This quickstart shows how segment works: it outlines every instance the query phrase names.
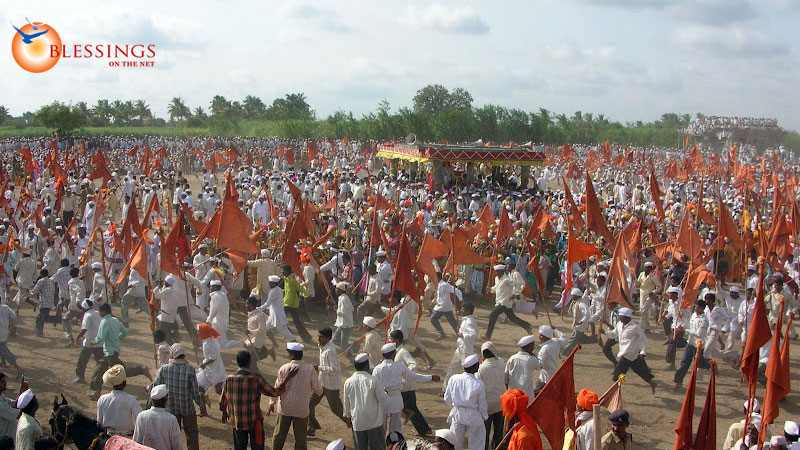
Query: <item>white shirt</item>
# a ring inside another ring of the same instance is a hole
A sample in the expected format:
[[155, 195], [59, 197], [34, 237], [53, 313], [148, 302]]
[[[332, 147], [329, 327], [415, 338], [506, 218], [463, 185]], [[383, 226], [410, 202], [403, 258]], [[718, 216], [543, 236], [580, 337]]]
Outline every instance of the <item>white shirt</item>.
[[227, 333], [229, 322], [229, 304], [226, 294], [221, 290], [210, 293], [210, 307], [206, 323], [210, 324], [216, 331], [223, 335]]
[[551, 378], [558, 368], [560, 361], [560, 354], [567, 344], [567, 340], [559, 330], [553, 329], [554, 337], [543, 343], [538, 353], [538, 358], [542, 365], [542, 369], [539, 375], [539, 380], [545, 384]]
[[319, 372], [319, 381], [325, 389], [338, 391], [341, 387], [341, 370], [336, 350], [332, 342], [329, 341], [326, 345], [322, 347], [319, 357], [319, 364], [318, 368]]
[[[394, 358], [395, 362], [403, 364], [413, 371], [416, 369], [417, 365], [416, 360], [406, 348], [401, 346], [397, 351]], [[416, 391], [416, 380], [413, 378], [407, 378], [403, 380], [401, 392]]]
[[15, 448], [21, 450], [34, 450], [34, 443], [37, 438], [42, 436], [41, 426], [35, 417], [34, 417], [22, 412], [17, 424], [15, 440]]
[[133, 440], [138, 443], [159, 450], [182, 450], [183, 446], [182, 444], [181, 431], [175, 416], [169, 412], [164, 408], [159, 408], [154, 406], [149, 409], [140, 413], [136, 418], [135, 430]]
[[402, 388], [403, 380], [409, 379], [413, 379], [417, 382], [429, 382], [433, 378], [429, 375], [424, 375], [416, 373], [403, 364], [390, 359], [385, 359], [373, 369], [373, 375], [378, 378], [388, 394], [388, 398], [385, 407], [386, 414], [399, 413], [403, 407], [403, 401], [400, 394]]
[[78, 277], [76, 278], [72, 278], [68, 281], [69, 295], [70, 300], [69, 309], [76, 312], [79, 312], [79, 305], [86, 297], [85, 283]]
[[534, 372], [542, 368], [542, 364], [537, 357], [521, 350], [519, 352], [511, 356], [506, 364], [505, 371], [505, 383], [509, 389], [522, 389], [530, 399], [534, 398]]
[[453, 424], [477, 425], [483, 423], [488, 417], [485, 386], [483, 382], [475, 376], [475, 374], [464, 372], [453, 376], [449, 379], [444, 396], [444, 402], [452, 407], [447, 421]]
[[285, 313], [283, 302], [283, 290], [277, 286], [270, 289], [266, 301], [258, 309], [262, 311], [262, 312], [269, 311], [266, 324], [268, 329], [278, 328], [289, 323], [288, 322]]
[[335, 326], [342, 328], [351, 328], [354, 326], [353, 317], [353, 312], [354, 310], [352, 302], [347, 294], [343, 293], [338, 298]]
[[451, 299], [451, 295], [454, 295], [455, 291], [454, 287], [444, 280], [440, 280], [437, 286], [436, 304], [433, 311], [449, 312], [455, 310]]
[[492, 357], [481, 362], [479, 369], [476, 375], [478, 379], [484, 382], [487, 405], [487, 412], [490, 414], [498, 412], [502, 410], [500, 401], [500, 397], [506, 390], [505, 382], [504, 378], [505, 364], [501, 358], [497, 357]]
[[377, 263], [377, 270], [376, 277], [379, 282], [379, 290], [382, 295], [388, 295], [391, 290], [392, 281], [394, 278], [391, 267], [387, 259], [381, 263]]
[[457, 337], [457, 348], [462, 351], [465, 357], [475, 353], [474, 348], [474, 343], [477, 338], [479, 333], [476, 321], [474, 317], [472, 315], [468, 316], [461, 317], [461, 323], [458, 332], [462, 337]]
[[384, 407], [388, 396], [382, 384], [378, 378], [365, 371], [358, 371], [345, 381], [344, 385], [343, 406], [343, 416], [351, 418], [353, 431], [365, 431], [374, 429], [383, 425], [385, 418]]
[[8, 340], [9, 329], [10, 325], [16, 320], [17, 316], [11, 308], [5, 304], [0, 304], [0, 343], [4, 343]]
[[698, 315], [695, 311], [690, 318], [687, 330], [691, 338], [689, 344], [695, 346], [695, 339], [701, 339], [705, 341], [709, 328], [709, 322], [705, 312]]
[[132, 433], [137, 416], [142, 410], [135, 397], [121, 390], [112, 390], [110, 393], [100, 396], [97, 402], [97, 423], [102, 428], [109, 428], [113, 434], [128, 435]]
[[503, 306], [509, 308], [513, 307], [512, 295], [515, 294], [516, 283], [511, 278], [504, 274], [502, 277], [495, 277], [495, 285], [490, 289], [495, 295], [495, 304], [498, 306]]
[[247, 343], [252, 346], [258, 348], [266, 347], [266, 316], [261, 310], [256, 309], [248, 312], [247, 326], [248, 334]]
[[176, 321], [178, 308], [184, 304], [186, 300], [179, 297], [180, 292], [173, 286], [165, 286], [167, 287], [154, 289], [154, 296], [160, 300], [160, 312], [158, 315], [158, 319], [162, 322], [169, 323], [173, 323]]
[[[96, 339], [101, 319], [97, 310], [92, 309], [85, 312], [82, 321], [81, 330], [86, 330], [84, 336], [83, 347], [96, 347], [100, 345], [96, 343]], [[95, 342], [95, 345], [90, 345], [89, 342]]]
[[639, 355], [646, 355], [647, 349], [647, 338], [643, 330], [631, 320], [626, 325], [620, 321], [616, 324], [613, 330], [607, 330], [606, 335], [610, 338], [619, 341], [619, 349], [617, 354], [617, 358], [624, 358], [630, 361], [636, 360]]

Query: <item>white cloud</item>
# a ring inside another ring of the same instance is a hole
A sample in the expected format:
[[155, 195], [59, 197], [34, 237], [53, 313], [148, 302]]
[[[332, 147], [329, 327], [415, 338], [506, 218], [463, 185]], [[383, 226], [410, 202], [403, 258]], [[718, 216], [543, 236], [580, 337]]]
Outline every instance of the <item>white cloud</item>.
[[672, 34], [672, 39], [678, 43], [690, 47], [694, 50], [703, 53], [710, 53], [725, 57], [733, 56], [737, 57], [758, 58], [785, 55], [789, 52], [788, 48], [784, 43], [776, 41], [770, 36], [758, 30], [736, 26], [729, 26], [721, 27], [706, 25], [688, 25], [675, 30]]
[[489, 32], [490, 27], [472, 8], [460, 6], [449, 8], [437, 2], [424, 8], [419, 8], [415, 6], [408, 6], [406, 14], [398, 19], [399, 23], [421, 30], [461, 34], [485, 34]]

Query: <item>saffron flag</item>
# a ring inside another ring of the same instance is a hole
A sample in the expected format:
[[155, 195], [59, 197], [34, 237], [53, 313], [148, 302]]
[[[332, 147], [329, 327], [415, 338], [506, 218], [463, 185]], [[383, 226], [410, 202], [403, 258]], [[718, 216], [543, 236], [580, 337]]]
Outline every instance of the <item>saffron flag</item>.
[[759, 282], [757, 286], [757, 294], [752, 317], [747, 329], [748, 333], [741, 359], [741, 368], [743, 375], [748, 381], [749, 388], [754, 391], [757, 381], [757, 375], [759, 360], [759, 351], [762, 346], [768, 342], [771, 337], [771, 333], [765, 306], [763, 289], [764, 281], [764, 268], [761, 264], [759, 267]]
[[191, 247], [188, 239], [185, 233], [183, 213], [179, 211], [177, 219], [169, 233], [163, 242], [162, 249], [160, 266], [162, 270], [178, 276], [184, 280], [184, 272], [180, 269], [180, 265], [184, 262], [186, 257], [191, 255]]
[[692, 448], [693, 440], [692, 420], [694, 412], [695, 395], [698, 363], [702, 356], [703, 349], [703, 345], [696, 345], [696, 353], [682, 407], [675, 426], [676, 438], [674, 443], [673, 450], [687, 450]]
[[[765, 394], [761, 409], [762, 417], [762, 422], [759, 436], [759, 440], [763, 442], [762, 436], [766, 434], [767, 425], [772, 424], [779, 413], [779, 401], [789, 393], [789, 367], [784, 368], [781, 352], [782, 348], [780, 340], [782, 327], [782, 319], [784, 315], [785, 307], [785, 301], [780, 301], [779, 314], [776, 319], [775, 330], [772, 336], [772, 341], [765, 374], [767, 379]], [[789, 329], [787, 326], [787, 336]]]
[[586, 205], [586, 222], [587, 230], [594, 232], [605, 239], [608, 246], [613, 247], [615, 240], [613, 235], [607, 225], [594, 189], [593, 183], [588, 173], [585, 175]]
[[694, 450], [716, 450], [716, 412], [715, 405], [716, 361], [710, 360], [710, 378], [704, 406], [695, 436], [694, 445]]
[[538, 424], [553, 449], [561, 449], [564, 441], [564, 431], [566, 427], [574, 430], [575, 418], [576, 396], [574, 382], [574, 355], [581, 347], [577, 346], [564, 361], [528, 407], [528, 413]]
[[[568, 231], [567, 255], [566, 260], [566, 282], [564, 291], [567, 296], [572, 288], [572, 264], [585, 260], [594, 255], [599, 255], [600, 253], [598, 249], [594, 246], [580, 241], [573, 236], [571, 231]], [[565, 312], [565, 308], [562, 306], [562, 316]], [[563, 305], [568, 304], [564, 300]]]

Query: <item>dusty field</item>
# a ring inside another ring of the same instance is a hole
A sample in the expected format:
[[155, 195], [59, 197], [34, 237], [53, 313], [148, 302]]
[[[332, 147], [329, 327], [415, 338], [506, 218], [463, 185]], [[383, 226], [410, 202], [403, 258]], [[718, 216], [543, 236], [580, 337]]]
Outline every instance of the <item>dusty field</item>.
[[[61, 348], [63, 341], [61, 329], [46, 325], [44, 338], [36, 337], [33, 327], [35, 315], [29, 305], [21, 310], [17, 336], [10, 339], [9, 347], [16, 355], [42, 405], [38, 417], [46, 429], [52, 397], [62, 392], [72, 404], [91, 415], [95, 413], [95, 403], [88, 399], [86, 385], [71, 385], [79, 348]], [[638, 448], [668, 449], [672, 447], [675, 419], [682, 403], [684, 391], [671, 392], [673, 371], [666, 371], [664, 337], [659, 331], [649, 336], [648, 361], [662, 387], [652, 396], [649, 387], [631, 371], [623, 388], [623, 398], [627, 409], [631, 412], [632, 424], [629, 429]], [[727, 364], [720, 364], [717, 388], [717, 419], [720, 447], [729, 423], [739, 419], [745, 389], [739, 387], [739, 376]], [[589, 344], [577, 353], [575, 360], [575, 389], [590, 388], [601, 393], [611, 385], [611, 367], [596, 344]], [[123, 342], [122, 361], [141, 363], [153, 367], [152, 344], [146, 314], [133, 313], [130, 334]], [[232, 448], [232, 438], [229, 426], [221, 423], [216, 402], [219, 396], [211, 392], [212, 406], [209, 417], [199, 419], [201, 449]], [[352, 446], [352, 435], [342, 422], [335, 418], [324, 400], [318, 408], [318, 417], [323, 427], [316, 437], [309, 437], [309, 449], [323, 449], [330, 440], [342, 437]], [[420, 384], [418, 401], [433, 429], [447, 426], [445, 421], [449, 410], [439, 395], [440, 383]], [[450, 360], [455, 343], [453, 338], [438, 343], [434, 341], [435, 333], [426, 315], [421, 322], [419, 334], [439, 363], [434, 370], [443, 376]], [[523, 332], [513, 324], [498, 324], [493, 339], [504, 360], [516, 351], [514, 344]], [[799, 412], [795, 394], [791, 394], [782, 404], [779, 424], [791, 417], [796, 419]], [[129, 379], [128, 391], [144, 404], [146, 394], [143, 388], [148, 382], [144, 377]], [[260, 361], [260, 368], [271, 383], [285, 354], [278, 351], [278, 361]], [[231, 335], [243, 336], [244, 313], [232, 312]], [[476, 312], [481, 333], [485, 331], [490, 307], [484, 301]], [[701, 412], [708, 380], [707, 374], [697, 388], [696, 418]], [[312, 321], [306, 325], [310, 331], [332, 324], [324, 315], [312, 313]], [[228, 371], [235, 371], [234, 350], [224, 351]], [[568, 332], [568, 323], [552, 314], [554, 325], [562, 331]], [[306, 361], [314, 363], [318, 357], [317, 348], [309, 347], [306, 352]], [[275, 416], [266, 418], [267, 445], [275, 423]], [[352, 373], [352, 362], [341, 358], [345, 378]], [[12, 374], [8, 393], [17, 393], [18, 381]], [[416, 436], [413, 427], [408, 423], [403, 427], [407, 437]], [[542, 313], [534, 325], [547, 324], [547, 317]], [[91, 361], [87, 370], [87, 378], [95, 364]], [[291, 432], [286, 448], [293, 448]], [[262, 410], [267, 411], [267, 400], [262, 401]], [[763, 398], [763, 388], [759, 388], [758, 397]], [[183, 332], [184, 344], [191, 346]], [[5, 368], [6, 373], [15, 372], [10, 368]], [[189, 359], [196, 366], [193, 354]], [[795, 362], [792, 373], [798, 369]], [[113, 312], [119, 313], [116, 304]]]

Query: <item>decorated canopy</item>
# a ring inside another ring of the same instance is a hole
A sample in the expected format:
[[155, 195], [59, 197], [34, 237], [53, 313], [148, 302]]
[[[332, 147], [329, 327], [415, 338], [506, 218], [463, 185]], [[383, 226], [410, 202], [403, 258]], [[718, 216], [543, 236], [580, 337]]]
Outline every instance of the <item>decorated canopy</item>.
[[497, 166], [504, 165], [542, 165], [546, 156], [543, 152], [524, 147], [505, 147], [469, 145], [429, 144], [417, 144], [413, 145], [389, 142], [378, 146], [378, 156], [391, 159], [401, 159], [414, 162], [448, 161], [453, 162], [481, 162]]

